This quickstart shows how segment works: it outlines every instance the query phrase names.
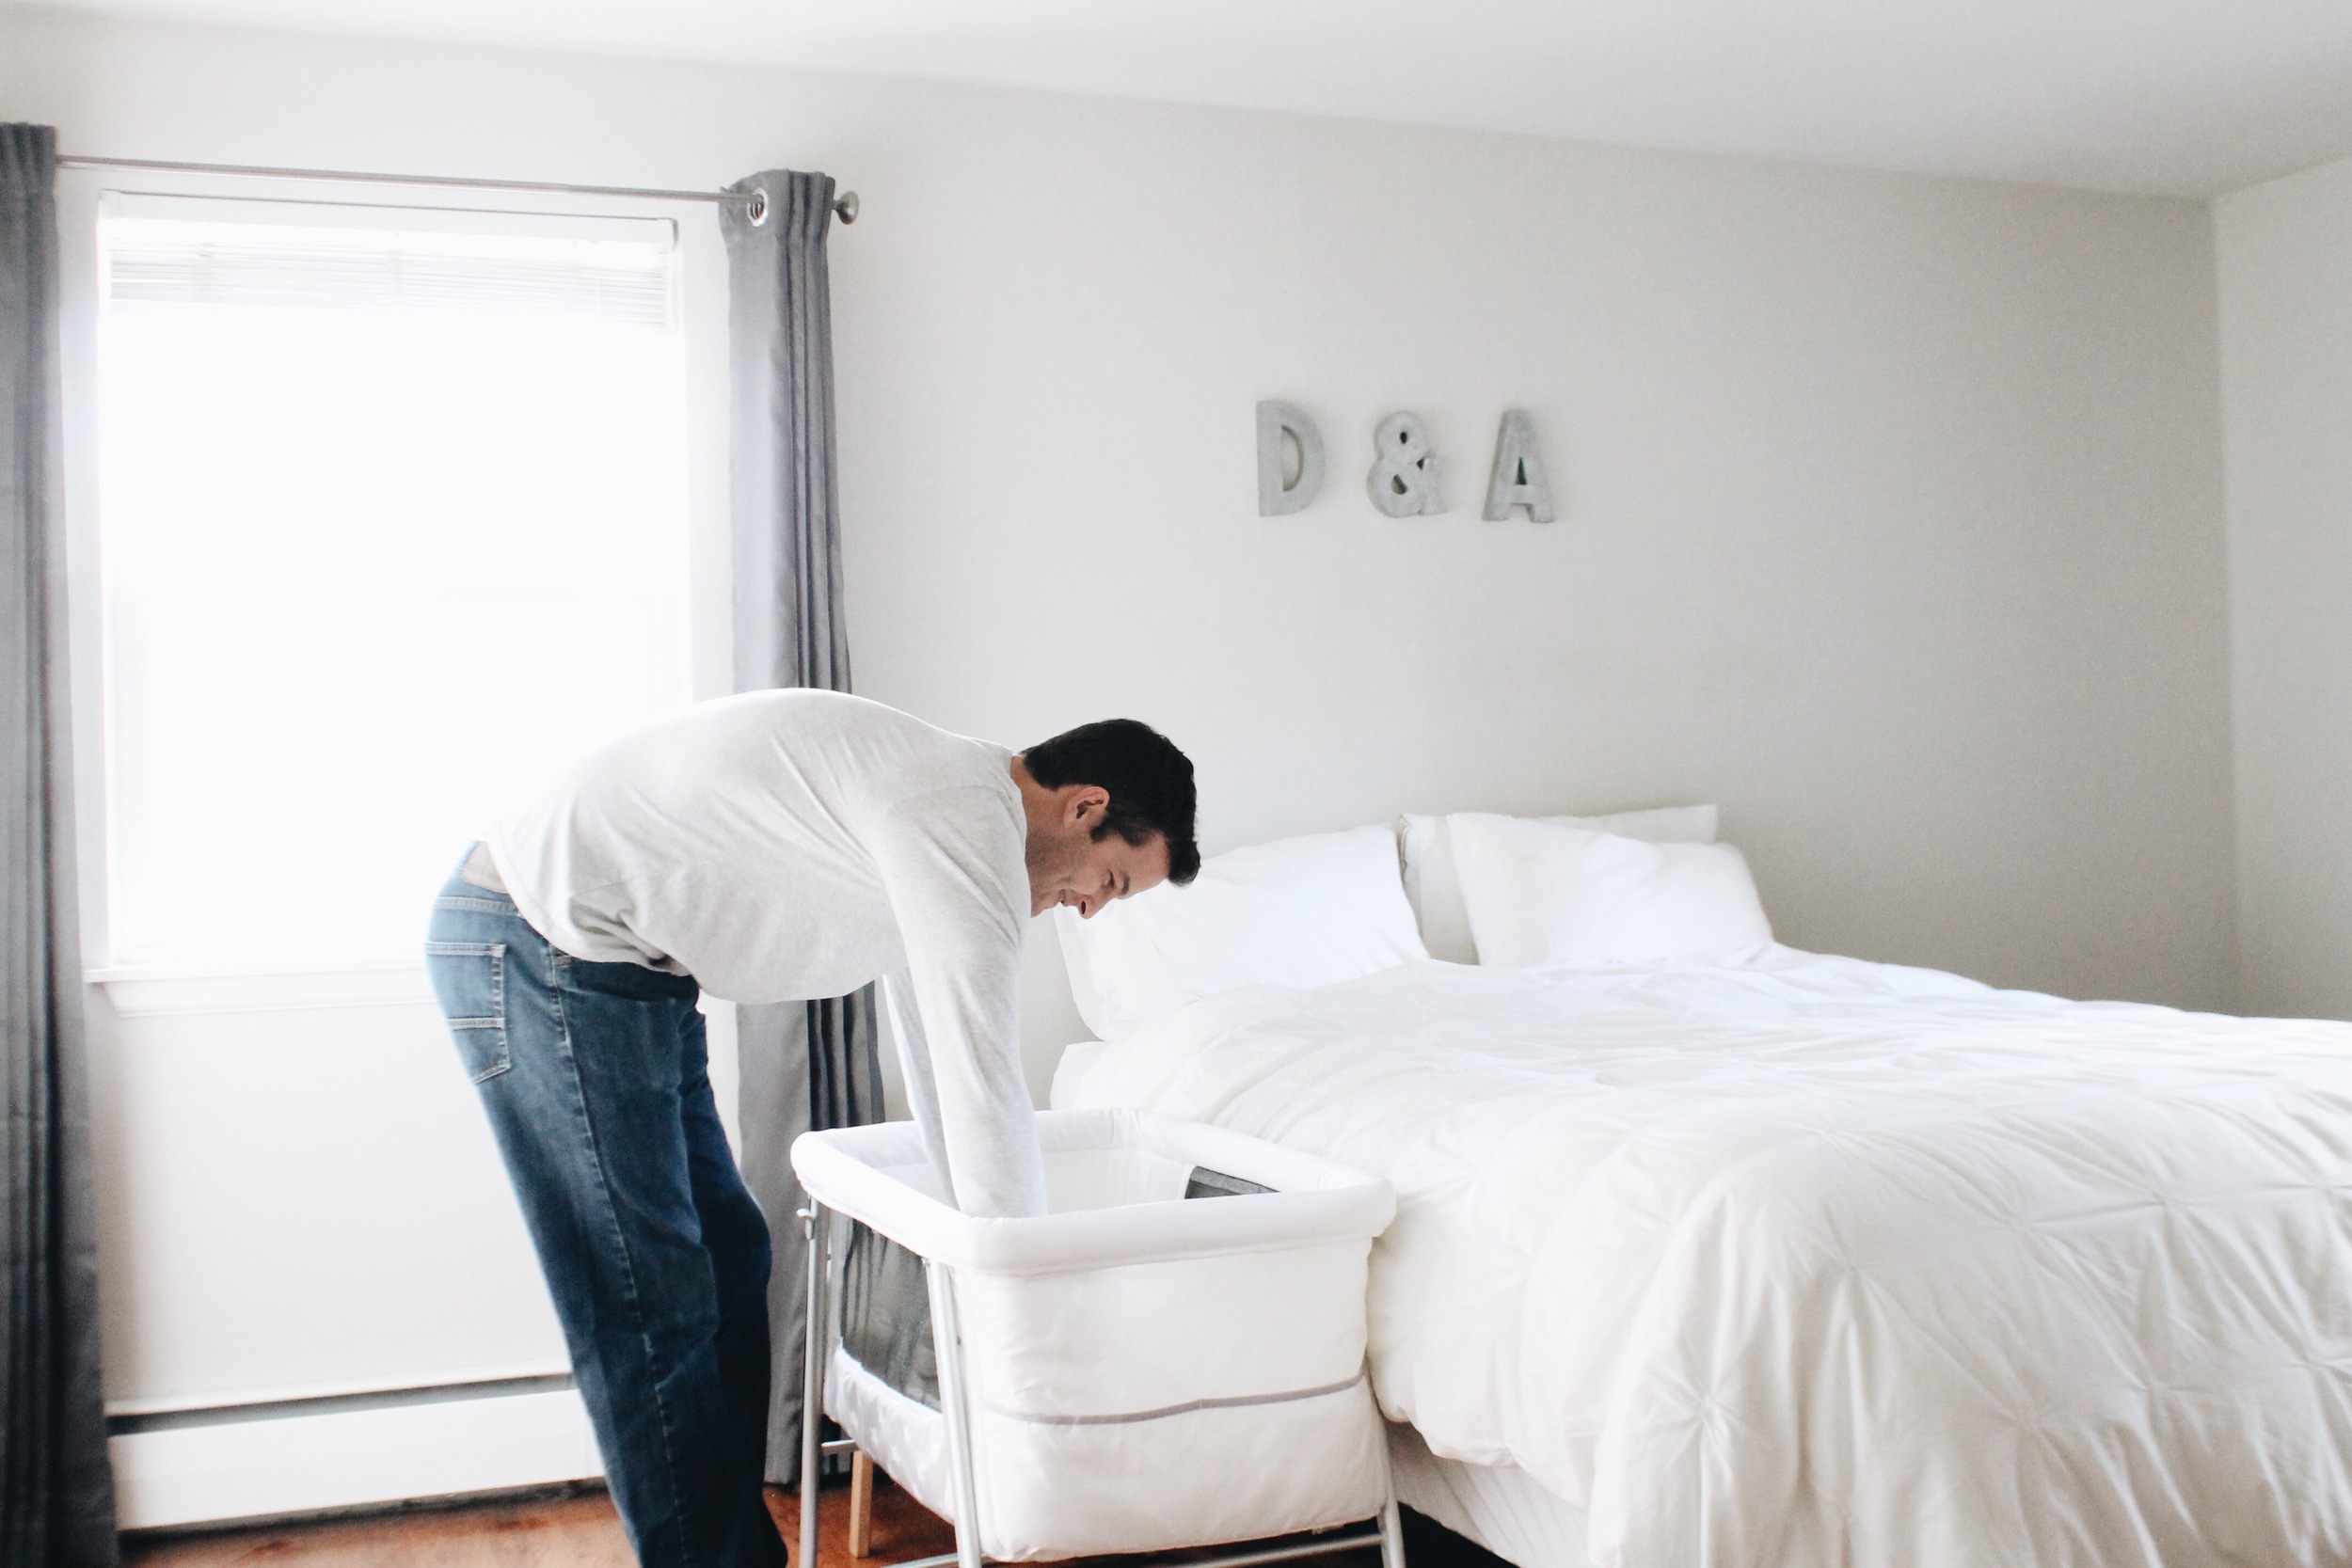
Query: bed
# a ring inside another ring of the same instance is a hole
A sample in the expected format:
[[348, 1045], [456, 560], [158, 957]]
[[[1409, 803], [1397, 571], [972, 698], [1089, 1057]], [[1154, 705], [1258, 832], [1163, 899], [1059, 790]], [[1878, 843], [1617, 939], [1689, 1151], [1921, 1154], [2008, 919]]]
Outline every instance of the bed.
[[[1406, 956], [1324, 984], [1223, 983], [1317, 915], [1295, 886], [1192, 981], [1167, 976], [1137, 1014], [1104, 1007], [1120, 942], [1180, 971], [1187, 932], [1157, 913], [1072, 945], [1073, 982], [1110, 1038], [1071, 1048], [1053, 1086], [1056, 1107], [1128, 1106], [1212, 1122], [1387, 1176], [1401, 1203], [1371, 1267], [1371, 1360], [1406, 1501], [1526, 1567], [2352, 1562], [2352, 1025], [2217, 1017], [1997, 990], [1947, 974], [1804, 953], [1765, 940], [1700, 953], [1483, 966]], [[1355, 884], [1314, 874], [1328, 911], [1386, 895], [1367, 852]], [[1215, 889], [1184, 915], [1227, 928], [1249, 905]], [[1427, 951], [1385, 911], [1391, 946]]]

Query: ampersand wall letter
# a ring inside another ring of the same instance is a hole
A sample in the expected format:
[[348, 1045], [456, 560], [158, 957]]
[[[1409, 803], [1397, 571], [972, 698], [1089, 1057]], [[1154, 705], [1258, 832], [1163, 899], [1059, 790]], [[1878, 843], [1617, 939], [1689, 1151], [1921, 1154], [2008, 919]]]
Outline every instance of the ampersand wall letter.
[[1367, 477], [1367, 489], [1375, 505], [1387, 516], [1397, 518], [1442, 514], [1444, 507], [1438, 496], [1439, 460], [1431, 454], [1422, 423], [1414, 414], [1399, 411], [1381, 420], [1375, 431], [1376, 458]]

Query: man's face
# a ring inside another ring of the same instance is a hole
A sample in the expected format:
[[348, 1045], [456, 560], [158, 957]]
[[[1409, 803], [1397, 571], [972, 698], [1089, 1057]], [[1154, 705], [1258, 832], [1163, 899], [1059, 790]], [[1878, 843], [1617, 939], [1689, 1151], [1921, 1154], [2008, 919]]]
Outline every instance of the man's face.
[[1057, 847], [1062, 852], [1050, 858], [1048, 865], [1030, 865], [1034, 914], [1058, 906], [1075, 909], [1082, 918], [1089, 918], [1110, 901], [1148, 890], [1165, 880], [1168, 871], [1168, 852], [1165, 838], [1153, 833], [1143, 845], [1132, 845], [1115, 832], [1097, 840], [1082, 828]]

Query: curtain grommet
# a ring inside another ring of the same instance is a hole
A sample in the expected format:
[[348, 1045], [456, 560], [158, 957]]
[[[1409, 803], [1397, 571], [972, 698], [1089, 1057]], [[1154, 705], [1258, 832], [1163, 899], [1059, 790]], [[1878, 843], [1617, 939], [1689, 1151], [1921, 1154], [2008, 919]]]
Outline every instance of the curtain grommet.
[[746, 213], [747, 221], [754, 227], [763, 227], [770, 214], [770, 205], [765, 190], [755, 189], [751, 195]]

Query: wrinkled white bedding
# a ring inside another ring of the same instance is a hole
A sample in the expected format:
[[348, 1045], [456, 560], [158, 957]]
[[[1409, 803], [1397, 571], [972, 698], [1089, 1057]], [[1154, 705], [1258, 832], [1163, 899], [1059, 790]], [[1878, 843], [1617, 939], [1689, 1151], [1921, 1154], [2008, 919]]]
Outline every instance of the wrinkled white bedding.
[[1373, 1365], [1382, 1404], [1449, 1458], [1518, 1465], [1589, 1515], [1589, 1554], [1601, 1566], [2316, 1563], [2352, 1561], [2352, 1024], [2243, 1020], [1994, 990], [1952, 976], [1764, 947], [1744, 963], [1597, 972], [1495, 971], [1422, 961], [1312, 992], [1249, 987], [1065, 1057], [1056, 1106], [1129, 1105], [1216, 1123], [1386, 1175], [1399, 1192], [1399, 1218], [1374, 1252]]

